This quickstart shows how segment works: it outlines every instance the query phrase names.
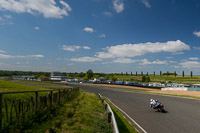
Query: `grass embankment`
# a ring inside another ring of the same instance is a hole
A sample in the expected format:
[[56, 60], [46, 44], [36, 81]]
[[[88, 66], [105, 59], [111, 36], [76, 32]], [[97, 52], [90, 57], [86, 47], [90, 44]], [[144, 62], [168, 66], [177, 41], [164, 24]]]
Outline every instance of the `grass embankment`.
[[[32, 86], [24, 85], [25, 84], [16, 83], [9, 81], [0, 80], [0, 92], [7, 92], [22, 91], [32, 91], [45, 90], [45, 88], [36, 87]], [[7, 94], [3, 96], [9, 99], [7, 100], [15, 98], [21, 99], [24, 99], [29, 98], [34, 96], [34, 93], [26, 93], [22, 94]], [[45, 95], [48, 93], [46, 92], [42, 92], [38, 94], [40, 95], [39, 96]]]
[[4, 92], [17, 91], [31, 91], [40, 90], [44, 90], [44, 88], [35, 87], [33, 86], [29, 86], [22, 84], [16, 83], [9, 81], [0, 80], [0, 92]]
[[[41, 96], [45, 97], [48, 101], [46, 102], [48, 105], [42, 108], [44, 101], [40, 101], [40, 98], [38, 101], [38, 108], [40, 108], [40, 111], [35, 112], [35, 93], [27, 93], [7, 94], [3, 94], [3, 111], [2, 109], [3, 115], [2, 114], [3, 119], [3, 132], [20, 132], [31, 127], [40, 124], [38, 123], [44, 121], [50, 117], [51, 117], [52, 113], [57, 110], [56, 105], [55, 103], [51, 108], [49, 106], [50, 104], [48, 96], [47, 96], [49, 92], [39, 92], [38, 94], [39, 98]], [[0, 80], [0, 92], [4, 92], [31, 91], [46, 90], [46, 88], [35, 87], [33, 86], [16, 83], [10, 81], [6, 81]], [[67, 100], [68, 101], [80, 94], [72, 90], [72, 92], [70, 92], [66, 98]], [[57, 91], [52, 92], [55, 93], [59, 91]]]
[[106, 100], [109, 104], [115, 116], [115, 118], [117, 122], [118, 128], [120, 133], [138, 133], [135, 129], [133, 125], [129, 123], [127, 119], [123, 116], [123, 114], [110, 103], [108, 102], [110, 101]]
[[17, 81], [20, 83], [26, 83], [32, 85], [39, 85], [45, 87], [65, 87], [63, 85], [55, 84], [51, 84], [54, 82], [47, 82], [33, 81], [26, 81], [22, 80], [24, 81]]
[[[167, 82], [171, 81], [172, 83], [176, 83], [191, 84], [195, 84], [200, 83], [200, 76], [195, 76], [191, 77], [187, 75], [186, 74], [183, 78], [181, 75], [177, 75], [176, 77], [173, 75], [168, 75], [170, 76], [164, 75], [160, 76], [158, 75], [154, 76], [152, 75], [148, 76], [150, 77], [151, 82], [164, 82], [169, 81]], [[118, 80], [125, 81], [136, 81], [141, 82], [142, 80], [142, 76], [137, 76], [133, 75], [135, 76], [127, 75], [115, 75], [115, 76]]]
[[77, 98], [62, 105], [53, 115], [52, 119], [49, 120], [41, 124], [37, 129], [38, 130], [31, 130], [34, 132], [54, 132], [58, 133], [71, 132], [96, 133], [97, 132], [108, 133], [112, 133], [112, 126], [107, 121], [107, 113], [105, 110], [103, 105], [100, 100], [97, 96], [96, 94], [81, 92], [78, 98]]
[[[111, 124], [108, 124], [107, 119], [107, 113], [104, 109], [103, 105], [95, 94], [90, 94], [83, 92], [79, 93], [75, 92], [67, 96], [67, 100], [59, 105], [54, 105], [50, 108], [48, 107], [43, 109], [36, 113], [35, 112], [33, 107], [33, 110], [29, 110], [28, 112], [24, 112], [25, 116], [22, 112], [21, 114], [15, 115], [15, 106], [13, 107], [12, 112], [12, 118], [10, 121], [11, 108], [11, 104], [14, 98], [18, 112], [18, 104], [20, 103], [15, 100], [20, 99], [25, 102], [35, 95], [34, 93], [16, 94], [4, 94], [3, 97], [7, 101], [9, 118], [7, 123], [5, 113], [5, 105], [3, 108], [3, 132], [17, 132], [15, 133], [22, 132], [28, 133], [37, 132], [50, 132], [48, 133], [57, 132], [101, 132], [112, 133], [112, 128]], [[0, 92], [11, 91], [27, 91], [44, 90], [47, 88], [34, 87], [29, 84], [27, 85], [18, 83], [14, 83], [10, 81], [0, 81]], [[45, 96], [49, 92], [41, 92], [38, 96]], [[45, 83], [44, 86], [52, 85]], [[19, 123], [17, 118], [20, 116]], [[42, 85], [39, 83], [36, 84]], [[26, 105], [25, 109], [26, 111]]]

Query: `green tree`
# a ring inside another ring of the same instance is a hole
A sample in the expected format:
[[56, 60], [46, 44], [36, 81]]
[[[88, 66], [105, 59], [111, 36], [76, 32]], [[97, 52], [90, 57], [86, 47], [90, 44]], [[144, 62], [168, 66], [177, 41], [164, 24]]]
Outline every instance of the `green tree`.
[[47, 77], [45, 75], [41, 75], [40, 78], [41, 79], [43, 79]]
[[155, 70], [153, 75], [155, 76]]
[[174, 74], [176, 78], [177, 73], [176, 75], [176, 70], [174, 73]]
[[169, 76], [169, 72], [167, 70], [167, 78]]
[[146, 76], [142, 76], [142, 82], [146, 82]]
[[117, 78], [113, 76], [111, 79], [113, 82], [117, 81]]
[[148, 74], [149, 76], [148, 71], [146, 75], [148, 76]]
[[192, 79], [193, 76], [193, 72], [191, 70], [190, 75]]
[[136, 70], [136, 77], [138, 75]]
[[182, 75], [183, 78], [185, 75], [183, 70]]
[[146, 82], [150, 82], [150, 78], [149, 75], [146, 79]]
[[77, 75], [80, 77], [84, 77], [86, 74], [82, 72], [81, 72]]
[[87, 76], [90, 80], [93, 76], [94, 75], [92, 70], [90, 69], [86, 72], [87, 74]]
[[141, 73], [142, 77], [143, 75], [143, 70]]
[[88, 80], [89, 79], [87, 75], [86, 74], [83, 78], [83, 80]]
[[111, 79], [110, 78], [109, 74], [108, 76], [107, 74], [105, 78], [107, 79], [105, 80], [107, 80]]
[[96, 75], [96, 74], [92, 77], [95, 78], [99, 78], [99, 75]]
[[131, 77], [132, 75], [132, 70], [131, 72]]
[[162, 71], [160, 71], [160, 76], [162, 76]]

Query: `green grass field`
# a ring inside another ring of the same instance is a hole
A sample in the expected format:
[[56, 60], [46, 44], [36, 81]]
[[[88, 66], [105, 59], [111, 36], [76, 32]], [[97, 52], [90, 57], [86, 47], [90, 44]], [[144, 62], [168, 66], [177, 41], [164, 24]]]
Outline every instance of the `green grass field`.
[[54, 113], [52, 118], [47, 120], [47, 121], [42, 123], [38, 126], [33, 129], [29, 130], [31, 132], [43, 132], [62, 133], [77, 133], [81, 132], [86, 133], [95, 133], [99, 132], [104, 133], [112, 133], [112, 126], [107, 121], [107, 113], [104, 108], [104, 107], [99, 98], [96, 94], [81, 92], [79, 96], [75, 99], [64, 104], [55, 112]]
[[[24, 85], [25, 84], [16, 83], [9, 81], [0, 80], [0, 92], [8, 92], [23, 91], [30, 91], [45, 90], [45, 88], [36, 87], [32, 86]], [[34, 97], [34, 93], [26, 93], [22, 94], [5, 94], [3, 97], [8, 99], [9, 100], [18, 98], [16, 99], [24, 99], [32, 97]], [[43, 92], [39, 93], [39, 96], [45, 95], [48, 93], [46, 92]]]
[[[2, 109], [3, 115], [3, 122], [4, 126], [2, 127], [8, 127], [9, 124], [10, 131], [17, 132], [15, 129], [17, 128], [15, 127], [22, 129], [25, 127], [24, 124], [20, 125], [20, 128], [16, 121], [18, 116], [16, 114], [16, 109], [17, 111], [17, 112], [22, 111], [22, 105], [19, 105], [19, 104], [19, 100], [23, 102], [24, 106], [23, 108], [26, 109], [28, 105], [24, 104], [27, 102], [31, 100], [32, 97], [34, 102], [35, 93], [19, 93], [15, 94], [3, 94], [3, 111]], [[24, 84], [12, 82], [13, 81], [8, 81], [0, 80], [0, 92], [13, 92], [28, 91], [32, 91], [49, 90], [49, 88], [42, 88]], [[22, 121], [26, 122], [25, 124], [33, 125], [36, 124], [34, 120], [38, 118], [38, 115], [35, 115], [34, 106], [33, 104], [30, 104], [31, 111], [24, 113], [27, 115], [20, 114], [20, 116], [23, 120]], [[48, 110], [46, 107], [46, 111], [44, 114], [44, 110], [41, 110], [39, 114], [39, 115], [43, 115], [40, 119], [47, 118], [50, 116], [51, 116], [51, 109]], [[38, 95], [38, 97], [43, 96], [47, 96], [49, 92], [39, 92]], [[8, 119], [10, 120], [6, 120], [6, 107], [7, 105]], [[13, 100], [15, 104], [12, 107]], [[19, 106], [20, 106], [21, 109], [19, 111]], [[55, 93], [59, 91], [57, 91], [52, 92]], [[7, 104], [5, 104], [5, 99], [6, 101]], [[23, 117], [25, 116], [26, 118]], [[10, 122], [5, 122], [8, 121]], [[13, 117], [10, 117], [11, 116]]]
[[[184, 77], [183, 77], [179, 75], [175, 77], [174, 75], [167, 76], [165, 75], [160, 76], [156, 75], [157, 76], [150, 75], [151, 82], [158, 82], [156, 83], [164, 82], [165, 84], [166, 80], [168, 82], [176, 83], [191, 84], [200, 84], [200, 76], [195, 76], [191, 77], [187, 75]], [[122, 75], [115, 75], [115, 76], [118, 80], [125, 81], [136, 81], [141, 82], [142, 80], [142, 76], [138, 76]]]
[[24, 83], [28, 83], [34, 85], [38, 85], [43, 86], [46, 87], [44, 86], [53, 87], [65, 87], [63, 85], [55, 84], [51, 84], [51, 82], [47, 82], [33, 81], [20, 81], [18, 82]]
[[[64, 132], [101, 132], [112, 133], [112, 126], [107, 121], [107, 111], [105, 111], [104, 107], [100, 100], [96, 94], [92, 94], [81, 91], [81, 93], [74, 93], [70, 94], [66, 101], [61, 103], [60, 105], [55, 105], [50, 108], [49, 107], [43, 110], [41, 110], [35, 114], [34, 108], [30, 111], [26, 113], [20, 115], [20, 120], [21, 122], [17, 122], [17, 115], [15, 115], [15, 106], [13, 107], [12, 112], [12, 120], [8, 120], [10, 121], [6, 123], [5, 104], [3, 107], [3, 132], [23, 132], [27, 133], [32, 132], [51, 132], [51, 133], [55, 132], [59, 133]], [[5, 81], [0, 80], [0, 92], [23, 91], [32, 91], [50, 89], [48, 88], [43, 88], [31, 86], [30, 84], [26, 85], [19, 82]], [[8, 106], [8, 113], [10, 117], [11, 111], [10, 111], [13, 98], [17, 104], [16, 106], [18, 109], [18, 103], [16, 99], [20, 99], [25, 101], [36, 95], [33, 93], [25, 93], [21, 94], [4, 94], [2, 99], [6, 99]], [[52, 86], [46, 82], [45, 84], [36, 83], [37, 85], [48, 86]], [[48, 94], [48, 92], [41, 92], [38, 96], [44, 96]], [[26, 123], [21, 123], [22, 121]], [[28, 83], [30, 82], [25, 82]]]
[[9, 81], [0, 80], [0, 92], [4, 92], [17, 91], [31, 91], [40, 90], [44, 90], [44, 88], [35, 87], [31, 86], [23, 85], [25, 84], [16, 83]]

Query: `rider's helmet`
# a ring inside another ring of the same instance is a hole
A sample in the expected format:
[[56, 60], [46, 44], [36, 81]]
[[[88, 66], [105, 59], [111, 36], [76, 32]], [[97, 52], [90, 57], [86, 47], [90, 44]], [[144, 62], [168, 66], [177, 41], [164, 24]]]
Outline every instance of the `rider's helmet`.
[[154, 101], [152, 100], [154, 99], [150, 99], [150, 102]]

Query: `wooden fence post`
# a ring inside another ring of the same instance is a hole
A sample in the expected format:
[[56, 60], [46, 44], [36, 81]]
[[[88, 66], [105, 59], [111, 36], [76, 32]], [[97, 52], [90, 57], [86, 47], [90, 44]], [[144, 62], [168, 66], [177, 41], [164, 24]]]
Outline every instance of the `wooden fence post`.
[[35, 92], [35, 111], [37, 111], [38, 107], [38, 92]]
[[105, 110], [107, 110], [108, 105], [106, 103], [105, 106]]
[[112, 121], [112, 113], [110, 111], [108, 114], [108, 123], [111, 123]]
[[58, 104], [60, 104], [61, 95], [61, 91], [59, 89], [58, 96]]
[[102, 103], [104, 103], [104, 99], [102, 99]]
[[0, 94], [0, 132], [2, 132], [2, 115], [3, 117], [2, 113], [3, 103], [2, 98], [3, 100], [3, 94]]
[[52, 107], [52, 96], [53, 92], [51, 90], [50, 92], [50, 107]]

